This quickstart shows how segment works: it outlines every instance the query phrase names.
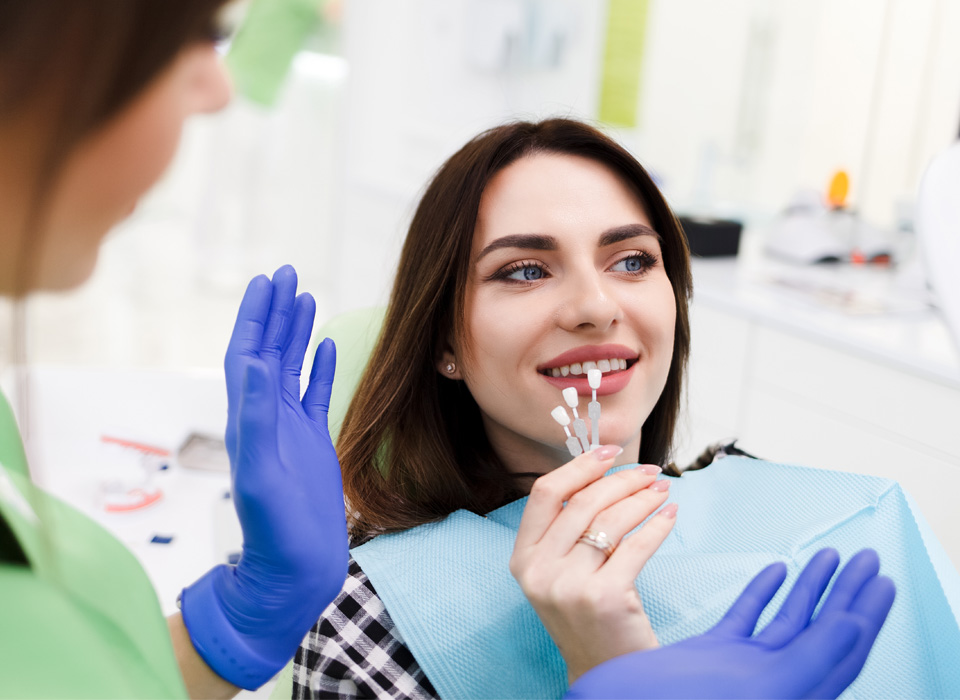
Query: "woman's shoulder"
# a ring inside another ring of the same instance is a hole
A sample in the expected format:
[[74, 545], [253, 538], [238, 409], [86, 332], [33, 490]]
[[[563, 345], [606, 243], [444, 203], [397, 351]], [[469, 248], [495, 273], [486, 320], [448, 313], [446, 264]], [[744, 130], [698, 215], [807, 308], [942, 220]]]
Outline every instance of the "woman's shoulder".
[[437, 693], [410, 651], [371, 582], [356, 561], [351, 556], [347, 577], [340, 593], [303, 640], [294, 660], [293, 698], [437, 698]]

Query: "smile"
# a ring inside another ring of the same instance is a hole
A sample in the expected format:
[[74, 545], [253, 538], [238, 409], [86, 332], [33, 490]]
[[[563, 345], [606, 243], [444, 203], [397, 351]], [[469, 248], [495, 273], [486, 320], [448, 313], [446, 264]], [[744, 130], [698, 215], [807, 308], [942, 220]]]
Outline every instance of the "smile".
[[597, 361], [585, 361], [581, 363], [577, 362], [565, 365], [540, 370], [541, 374], [554, 377], [581, 376], [585, 376], [590, 369], [598, 369], [604, 374], [625, 370], [637, 360], [628, 360], [621, 358], [611, 358]]

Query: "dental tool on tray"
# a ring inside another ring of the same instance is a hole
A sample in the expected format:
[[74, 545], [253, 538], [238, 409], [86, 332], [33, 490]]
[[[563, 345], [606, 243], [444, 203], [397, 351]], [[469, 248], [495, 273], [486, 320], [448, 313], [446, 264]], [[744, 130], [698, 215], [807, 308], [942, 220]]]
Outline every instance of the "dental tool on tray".
[[576, 388], [571, 387], [562, 390], [563, 399], [572, 410], [573, 414], [573, 431], [582, 444], [583, 451], [590, 450], [590, 442], [585, 421], [579, 416], [578, 412], [579, 396]]
[[580, 439], [571, 434], [569, 427], [571, 420], [564, 406], [560, 405], [552, 410], [551, 415], [557, 423], [562, 426], [567, 436], [566, 445], [571, 456], [575, 457], [581, 454], [583, 450]]

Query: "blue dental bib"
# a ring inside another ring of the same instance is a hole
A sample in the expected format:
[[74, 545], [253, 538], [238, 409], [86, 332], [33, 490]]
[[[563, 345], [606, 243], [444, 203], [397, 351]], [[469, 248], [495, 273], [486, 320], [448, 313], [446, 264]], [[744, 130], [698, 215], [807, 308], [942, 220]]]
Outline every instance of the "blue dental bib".
[[[772, 618], [801, 569], [815, 552], [827, 545], [838, 549], [844, 562], [865, 546], [879, 551], [882, 573], [894, 579], [898, 596], [862, 673], [842, 698], [960, 698], [960, 578], [909, 496], [892, 480], [778, 464], [730, 456], [707, 468], [672, 480], [670, 502], [681, 504], [675, 528], [636, 580], [646, 611], [663, 646], [706, 631], [718, 621], [749, 580], [766, 565], [778, 560], [788, 563], [788, 579], [761, 619], [760, 627]], [[508, 564], [526, 498], [482, 516], [459, 510], [444, 520], [397, 534], [383, 535], [351, 551], [368, 576], [418, 662], [439, 693], [444, 698], [560, 698], [567, 688], [564, 660], [509, 572]]]

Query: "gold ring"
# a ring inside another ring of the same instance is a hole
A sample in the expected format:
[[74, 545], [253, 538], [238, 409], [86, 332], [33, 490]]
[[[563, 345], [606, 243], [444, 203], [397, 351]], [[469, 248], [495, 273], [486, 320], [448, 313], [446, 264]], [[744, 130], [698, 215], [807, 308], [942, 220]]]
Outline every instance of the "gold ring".
[[587, 529], [576, 542], [588, 545], [598, 550], [604, 554], [607, 559], [612, 555], [616, 547], [610, 540], [605, 532]]

